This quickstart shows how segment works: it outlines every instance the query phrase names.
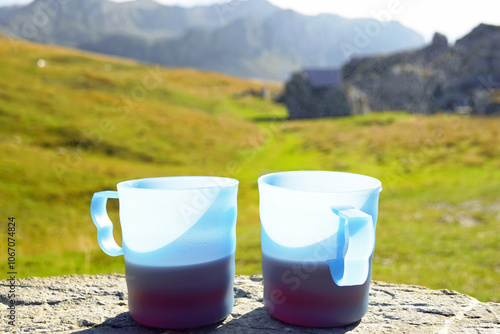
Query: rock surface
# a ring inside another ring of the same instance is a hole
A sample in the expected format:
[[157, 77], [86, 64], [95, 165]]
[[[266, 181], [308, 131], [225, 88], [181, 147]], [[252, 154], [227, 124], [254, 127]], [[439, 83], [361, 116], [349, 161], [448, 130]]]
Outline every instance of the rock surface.
[[25, 278], [17, 280], [15, 288], [16, 300], [15, 326], [8, 325], [9, 280], [0, 281], [0, 314], [1, 318], [0, 331], [16, 333], [33, 332], [119, 333], [294, 333], [469, 333], [500, 333], [500, 304], [492, 303], [482, 303], [469, 296], [447, 290], [431, 290], [421, 287], [372, 282], [370, 293], [370, 305], [367, 313], [361, 321], [346, 327], [331, 329], [314, 329], [288, 325], [269, 316], [263, 306], [262, 297], [263, 289], [261, 276], [237, 276], [235, 280], [235, 305], [233, 311], [223, 322], [203, 328], [180, 331], [171, 331], [144, 327], [134, 321], [128, 313], [126, 284], [124, 275], [113, 274], [91, 276], [85, 275], [42, 278]]
[[415, 112], [430, 113], [443, 110], [458, 112], [472, 112], [478, 114], [496, 114], [500, 109], [498, 98], [500, 91], [500, 26], [481, 24], [453, 45], [449, 46], [446, 37], [440, 34], [435, 35], [431, 44], [423, 48], [384, 56], [354, 58], [342, 68], [344, 84], [355, 87], [366, 95], [371, 109], [379, 111], [390, 110], [405, 110]]

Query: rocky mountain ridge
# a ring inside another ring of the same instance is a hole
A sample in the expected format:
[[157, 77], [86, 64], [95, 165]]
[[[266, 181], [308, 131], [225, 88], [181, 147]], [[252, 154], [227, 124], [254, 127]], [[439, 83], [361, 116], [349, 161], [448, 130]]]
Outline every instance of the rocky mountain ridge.
[[403, 52], [385, 56], [354, 58], [342, 68], [344, 84], [357, 88], [366, 95], [372, 110], [406, 110], [414, 112], [430, 113], [442, 110], [483, 114], [491, 114], [500, 112], [500, 27], [491, 25], [481, 24], [451, 46], [444, 35], [438, 34], [434, 36], [432, 43], [418, 50]]

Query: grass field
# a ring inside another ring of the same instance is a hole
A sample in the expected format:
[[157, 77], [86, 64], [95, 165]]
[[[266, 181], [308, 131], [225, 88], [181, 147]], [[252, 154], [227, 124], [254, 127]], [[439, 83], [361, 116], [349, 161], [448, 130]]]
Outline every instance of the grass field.
[[[317, 169], [347, 171], [371, 175], [382, 180], [384, 189], [381, 195], [373, 276], [377, 280], [451, 289], [469, 294], [483, 301], [500, 301], [500, 118], [473, 117], [439, 114], [432, 116], [411, 115], [403, 112], [388, 112], [336, 119], [285, 121], [286, 111], [282, 106], [250, 96], [234, 97], [239, 92], [261, 88], [262, 83], [184, 69], [166, 69], [64, 49], [0, 39], [0, 206], [3, 240], [7, 239], [7, 217], [16, 217], [16, 263], [20, 276], [43, 276], [68, 274], [124, 272], [123, 258], [108, 257], [99, 248], [89, 210], [91, 196], [96, 191], [114, 189], [119, 181], [137, 178], [174, 175], [220, 175], [239, 179], [237, 269], [240, 274], [260, 273], [260, 255], [257, 177], [265, 173], [286, 170]], [[118, 222], [118, 202], [110, 201], [111, 220]], [[6, 251], [0, 251], [0, 261], [7, 267]], [[39, 59], [45, 59], [45, 67], [36, 66]]]

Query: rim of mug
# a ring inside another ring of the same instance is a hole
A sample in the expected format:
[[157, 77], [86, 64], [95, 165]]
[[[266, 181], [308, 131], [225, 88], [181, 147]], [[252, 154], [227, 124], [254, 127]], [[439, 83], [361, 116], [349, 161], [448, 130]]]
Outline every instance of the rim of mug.
[[[188, 191], [219, 188], [221, 189], [239, 185], [239, 181], [233, 178], [216, 176], [165, 176], [161, 177], [156, 177], [142, 178], [131, 180], [122, 181], [117, 184], [117, 189], [131, 189], [145, 191]], [[188, 179], [207, 179], [207, 185], [203, 186], [180, 188], [158, 188], [138, 187], [133, 183], [148, 181], [154, 181], [164, 179], [183, 179], [181, 178]], [[214, 180], [215, 179], [223, 179], [229, 181], [227, 184], [221, 184], [209, 185], [210, 180]]]
[[[315, 195], [320, 196], [328, 194], [347, 194], [380, 192], [383, 190], [381, 181], [371, 176], [355, 173], [335, 171], [315, 170], [298, 170], [296, 171], [284, 171], [266, 174], [258, 178], [259, 185], [262, 185], [279, 190], [289, 192], [299, 193], [311, 195]], [[304, 190], [284, 187], [271, 184], [265, 181], [265, 179], [274, 175], [283, 174], [293, 174], [296, 173], [316, 173], [335, 174], [339, 175], [342, 174], [370, 179], [375, 182], [376, 186], [372, 187], [368, 187], [363, 189], [342, 191], [322, 191]]]

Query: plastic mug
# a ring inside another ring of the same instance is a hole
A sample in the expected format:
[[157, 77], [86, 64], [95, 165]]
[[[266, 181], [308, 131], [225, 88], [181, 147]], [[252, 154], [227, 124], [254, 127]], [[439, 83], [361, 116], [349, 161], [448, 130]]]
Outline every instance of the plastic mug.
[[[236, 225], [238, 180], [219, 177], [183, 176], [142, 179], [122, 182], [117, 185], [117, 191], [106, 191], [94, 193], [91, 204], [91, 216], [96, 226], [99, 245], [106, 254], [113, 256], [124, 255], [130, 314], [137, 322], [148, 326], [173, 329], [198, 327], [221, 321], [229, 315], [233, 306], [233, 284], [235, 271]], [[106, 212], [107, 198], [119, 198], [119, 209], [122, 232], [122, 247], [118, 246], [113, 237], [113, 226]]]
[[258, 179], [260, 199], [262, 266], [264, 281], [264, 301], [267, 311], [274, 317], [285, 322], [306, 327], [332, 327], [343, 326], [360, 320], [367, 310], [375, 237], [379, 194], [382, 189], [380, 180], [367, 176], [348, 173], [324, 171], [293, 171], [264, 175]]

